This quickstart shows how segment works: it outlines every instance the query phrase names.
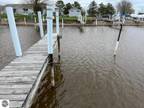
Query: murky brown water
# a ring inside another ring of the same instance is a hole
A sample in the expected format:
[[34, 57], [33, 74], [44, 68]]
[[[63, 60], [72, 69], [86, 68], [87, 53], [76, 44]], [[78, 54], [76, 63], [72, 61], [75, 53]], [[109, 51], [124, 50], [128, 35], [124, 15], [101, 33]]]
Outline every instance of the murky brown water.
[[[15, 53], [13, 45], [11, 38], [11, 35], [8, 27], [6, 26], [0, 26], [0, 70], [11, 61], [15, 58]], [[24, 52], [27, 49], [40, 39], [39, 33], [37, 33], [34, 29], [34, 27], [24, 27], [18, 26], [18, 31], [21, 43], [21, 45]]]
[[118, 30], [106, 27], [88, 27], [84, 28], [85, 33], [80, 33], [78, 29], [69, 27], [64, 29], [64, 35], [62, 41], [62, 61], [61, 65], [56, 65], [57, 81], [57, 85], [55, 89], [50, 87], [50, 81], [49, 72], [45, 77], [42, 82], [39, 90], [33, 104], [32, 108], [144, 108], [144, 28], [136, 27], [124, 27], [117, 56], [114, 60], [113, 51], [116, 41], [118, 34]]

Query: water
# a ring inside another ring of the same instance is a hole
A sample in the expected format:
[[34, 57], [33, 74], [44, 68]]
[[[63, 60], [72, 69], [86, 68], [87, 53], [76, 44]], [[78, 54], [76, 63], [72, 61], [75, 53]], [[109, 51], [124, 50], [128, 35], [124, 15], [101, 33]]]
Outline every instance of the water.
[[[15, 58], [15, 53], [12, 41], [10, 32], [8, 27], [6, 26], [0, 26], [0, 70], [11, 61]], [[18, 35], [19, 33], [22, 49], [24, 51], [34, 44], [35, 43], [40, 39], [39, 33], [37, 33], [34, 29], [34, 27], [27, 27], [18, 26]]]
[[33, 103], [32, 108], [144, 108], [144, 52], [143, 48], [144, 44], [144, 39], [143, 35], [144, 33], [144, 28], [136, 27], [124, 27], [122, 34], [118, 51], [116, 58], [113, 57], [113, 52], [118, 34], [118, 30], [107, 27], [84, 27], [84, 33], [78, 32], [80, 31], [76, 28], [69, 27], [64, 29], [64, 35], [62, 41], [62, 61], [61, 65], [56, 65], [56, 73], [59, 75], [56, 75], [57, 83], [56, 88], [51, 88], [50, 83], [49, 71], [47, 68], [47, 74], [43, 79], [40, 87]]

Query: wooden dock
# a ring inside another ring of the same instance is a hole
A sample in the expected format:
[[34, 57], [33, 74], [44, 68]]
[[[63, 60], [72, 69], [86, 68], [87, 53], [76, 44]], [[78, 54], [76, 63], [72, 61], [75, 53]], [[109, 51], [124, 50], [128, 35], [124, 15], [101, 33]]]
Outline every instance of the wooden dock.
[[[10, 63], [3, 69], [0, 72], [0, 99], [6, 99], [10, 100], [10, 108], [28, 108], [30, 105], [38, 86], [42, 76], [44, 72], [47, 65], [47, 61], [48, 56], [47, 49], [47, 40], [45, 36], [44, 38], [39, 41], [30, 48], [25, 52], [24, 53], [22, 57], [19, 57], [15, 59]], [[56, 39], [55, 37], [55, 41], [56, 43]]]

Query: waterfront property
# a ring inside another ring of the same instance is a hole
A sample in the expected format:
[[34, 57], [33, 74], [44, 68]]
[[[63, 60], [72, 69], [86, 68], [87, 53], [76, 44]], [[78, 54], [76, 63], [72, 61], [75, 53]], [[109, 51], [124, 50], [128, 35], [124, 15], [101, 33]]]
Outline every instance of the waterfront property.
[[[32, 4], [8, 4], [0, 6], [0, 10], [1, 14], [4, 13], [6, 13], [5, 8], [8, 7], [13, 7], [14, 12], [15, 14], [26, 15], [34, 14], [33, 8]], [[46, 14], [46, 7], [45, 9], [46, 5], [47, 4], [41, 4], [43, 8], [43, 14]]]
[[[75, 24], [72, 28], [72, 24], [67, 27], [62, 23], [62, 29], [60, 29], [59, 11], [55, 8], [55, 16], [53, 14], [54, 9], [51, 5], [47, 5], [47, 14], [46, 33], [43, 31], [42, 13], [38, 11], [38, 22], [37, 26], [39, 27], [40, 35], [41, 39], [25, 51], [22, 51], [22, 41], [27, 37], [19, 38], [22, 33], [18, 33], [13, 11], [12, 7], [7, 7], [6, 10], [9, 26], [5, 26], [6, 29], [10, 29], [12, 42], [14, 47], [10, 48], [5, 47], [6, 44], [0, 45], [0, 49], [3, 46], [5, 50], [0, 51], [0, 60], [4, 61], [8, 59], [8, 55], [3, 51], [7, 50], [11, 50], [15, 51], [16, 57], [9, 61], [9, 62], [0, 72], [0, 101], [8, 102], [11, 108], [144, 108], [144, 92], [143, 94], [144, 87], [143, 83], [144, 81], [144, 52], [143, 48], [144, 44], [144, 30], [143, 26], [122, 26], [125, 24], [119, 21], [114, 25], [111, 20], [107, 21], [111, 25], [107, 26], [102, 25], [98, 26], [96, 19], [96, 24], [89, 25], [85, 24]], [[53, 27], [53, 17], [55, 17], [56, 28]], [[7, 39], [5, 37], [1, 42], [6, 43]], [[1, 57], [1, 53], [6, 56], [5, 60]], [[27, 32], [22, 27], [22, 31], [27, 35]], [[61, 37], [63, 41], [59, 41]], [[3, 36], [3, 31], [1, 32]], [[4, 36], [10, 35], [8, 34]]]
[[3, 6], [2, 5], [2, 9], [1, 13], [7, 13], [5, 11], [5, 7], [9, 7], [7, 6], [13, 7], [15, 15], [16, 14], [28, 15], [33, 13], [32, 5], [28, 4], [8, 4]]
[[81, 16], [81, 10], [77, 8], [71, 8], [69, 11], [69, 16], [72, 17], [77, 17]]

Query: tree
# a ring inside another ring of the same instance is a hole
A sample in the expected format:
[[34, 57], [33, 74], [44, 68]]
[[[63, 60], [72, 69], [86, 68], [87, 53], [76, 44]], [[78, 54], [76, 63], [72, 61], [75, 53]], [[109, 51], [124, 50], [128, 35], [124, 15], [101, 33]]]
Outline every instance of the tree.
[[65, 5], [63, 1], [62, 0], [58, 0], [56, 3], [56, 5], [59, 9], [60, 16], [61, 15], [62, 15], [64, 10], [63, 10]]
[[97, 2], [96, 4], [95, 0], [94, 0], [90, 3], [88, 11], [89, 16], [95, 17], [98, 12]]
[[82, 9], [80, 3], [78, 2], [76, 0], [72, 6], [79, 9]]
[[42, 0], [44, 1], [38, 0], [26, 0], [27, 4], [31, 4], [34, 12], [36, 15], [38, 11], [42, 11], [43, 7], [43, 4], [48, 0]]
[[115, 12], [115, 8], [111, 5], [113, 4], [109, 3], [106, 5], [105, 6], [102, 2], [100, 5], [99, 3], [99, 7], [98, 10], [99, 14], [103, 16], [104, 15], [111, 15], [112, 16]]
[[134, 11], [134, 10], [131, 2], [127, 0], [122, 0], [122, 1], [118, 3], [117, 8], [118, 12], [120, 12], [121, 16], [124, 15], [129, 15], [135, 12]]
[[104, 15], [108, 14], [107, 13], [107, 8], [102, 2], [100, 5], [99, 3], [98, 13], [103, 16]]
[[72, 7], [71, 3], [67, 3], [64, 8], [64, 14], [69, 14], [69, 11]]
[[107, 14], [111, 15], [111, 16], [115, 14], [116, 10], [115, 12], [115, 9], [111, 3], [108, 3], [107, 6]]

